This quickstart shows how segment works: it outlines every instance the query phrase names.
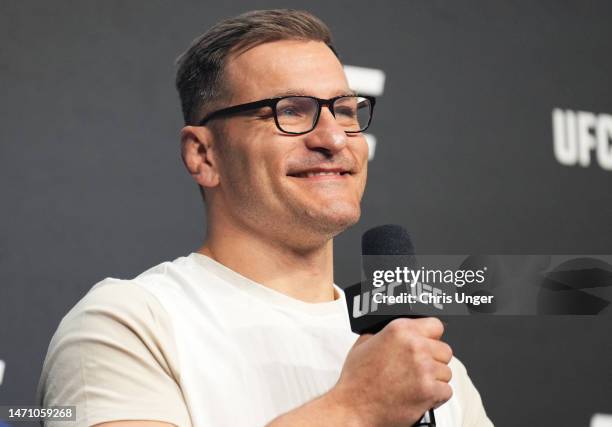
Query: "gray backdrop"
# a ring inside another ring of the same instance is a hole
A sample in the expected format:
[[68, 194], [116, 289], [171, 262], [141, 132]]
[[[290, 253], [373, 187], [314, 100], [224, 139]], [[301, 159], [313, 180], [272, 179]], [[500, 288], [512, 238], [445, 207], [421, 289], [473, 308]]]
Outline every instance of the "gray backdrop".
[[[382, 223], [401, 223], [410, 230], [419, 251], [430, 253], [611, 253], [612, 173], [592, 161], [589, 167], [563, 166], [553, 156], [552, 109], [557, 108], [612, 114], [612, 2], [405, 1], [389, 2], [350, 1], [298, 2], [172, 2], [168, 1], [40, 2], [1, 0], [0, 5], [0, 195], [0, 358], [7, 362], [4, 382], [0, 388], [0, 404], [31, 404], [48, 342], [60, 319], [91, 286], [107, 276], [129, 278], [158, 263], [189, 253], [202, 242], [204, 218], [198, 191], [180, 162], [177, 133], [182, 125], [178, 100], [173, 85], [175, 57], [199, 34], [220, 19], [252, 8], [303, 7], [322, 17], [332, 29], [344, 63], [385, 70], [387, 80], [371, 130], [378, 139], [360, 223], [336, 239], [336, 281], [345, 286], [358, 280], [359, 242], [363, 230]], [[446, 338], [467, 366], [495, 425], [585, 426], [593, 412], [612, 412], [612, 344], [609, 317], [462, 318], [448, 325]]]

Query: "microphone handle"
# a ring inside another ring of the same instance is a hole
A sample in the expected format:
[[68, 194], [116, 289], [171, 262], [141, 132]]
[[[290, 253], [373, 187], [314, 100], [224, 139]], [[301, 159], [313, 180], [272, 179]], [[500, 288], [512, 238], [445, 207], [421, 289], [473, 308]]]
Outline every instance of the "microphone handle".
[[421, 419], [415, 424], [414, 423], [413, 427], [435, 427], [436, 423], [433, 409], [431, 409], [426, 413], [425, 413]]
[[[427, 317], [427, 315], [415, 314], [407, 314], [403, 315], [391, 314], [380, 314], [376, 316], [363, 316], [353, 317], [354, 310], [353, 306], [356, 296], [365, 297], [361, 293], [362, 281], [355, 284], [344, 289], [352, 332], [360, 335], [365, 334], [376, 334], [386, 326], [390, 322], [396, 318], [400, 317], [415, 318], [420, 318]], [[430, 409], [419, 421], [411, 427], [436, 427], [436, 423], [434, 415], [434, 410]]]

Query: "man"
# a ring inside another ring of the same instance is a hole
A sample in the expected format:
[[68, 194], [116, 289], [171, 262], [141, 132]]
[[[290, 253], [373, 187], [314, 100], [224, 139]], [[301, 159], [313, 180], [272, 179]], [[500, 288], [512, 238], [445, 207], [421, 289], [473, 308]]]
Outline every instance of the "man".
[[489, 426], [479, 395], [447, 344], [441, 342], [442, 326], [438, 319], [395, 320], [377, 335], [359, 338], [350, 331], [343, 293], [333, 282], [332, 238], [358, 220], [367, 171], [367, 145], [361, 132], [369, 125], [375, 100], [352, 93], [324, 23], [304, 11], [275, 10], [251, 12], [219, 23], [200, 38], [180, 57], [177, 84], [187, 125], [182, 129], [182, 155], [186, 168], [200, 187], [206, 202], [207, 239], [199, 251], [152, 268], [129, 282], [110, 278], [100, 283], [65, 317], [51, 343], [38, 390], [43, 405], [77, 404], [78, 425], [123, 426], [411, 426], [431, 407], [437, 407], [438, 426]]

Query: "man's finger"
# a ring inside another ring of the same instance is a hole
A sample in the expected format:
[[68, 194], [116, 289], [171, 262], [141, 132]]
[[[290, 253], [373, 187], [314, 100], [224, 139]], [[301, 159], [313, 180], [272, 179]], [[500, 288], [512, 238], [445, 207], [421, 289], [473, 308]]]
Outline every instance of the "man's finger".
[[434, 339], [439, 339], [443, 336], [444, 328], [443, 323], [439, 319], [432, 317], [425, 318], [413, 319], [412, 320], [410, 327], [414, 328], [420, 332], [423, 336]]
[[435, 379], [442, 382], [447, 383], [451, 380], [452, 376], [452, 371], [448, 365], [444, 363], [436, 363], [434, 370]]
[[446, 343], [442, 341], [435, 339], [429, 339], [428, 342], [430, 349], [432, 357], [437, 361], [442, 363], [447, 364], [451, 361], [453, 355], [452, 348]]
[[453, 393], [451, 386], [446, 382], [437, 381], [435, 387], [435, 394], [438, 398], [433, 407], [435, 409], [443, 404], [451, 398]]

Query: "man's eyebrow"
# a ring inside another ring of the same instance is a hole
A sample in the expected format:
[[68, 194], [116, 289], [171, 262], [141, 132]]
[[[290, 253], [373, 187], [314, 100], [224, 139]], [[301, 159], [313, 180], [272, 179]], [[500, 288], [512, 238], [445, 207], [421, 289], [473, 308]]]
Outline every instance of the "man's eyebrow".
[[[313, 96], [312, 92], [302, 89], [289, 89], [284, 91], [276, 93], [270, 97], [274, 98], [286, 96]], [[357, 94], [354, 90], [343, 90], [338, 91], [334, 93], [332, 97], [339, 96], [353, 96]]]

